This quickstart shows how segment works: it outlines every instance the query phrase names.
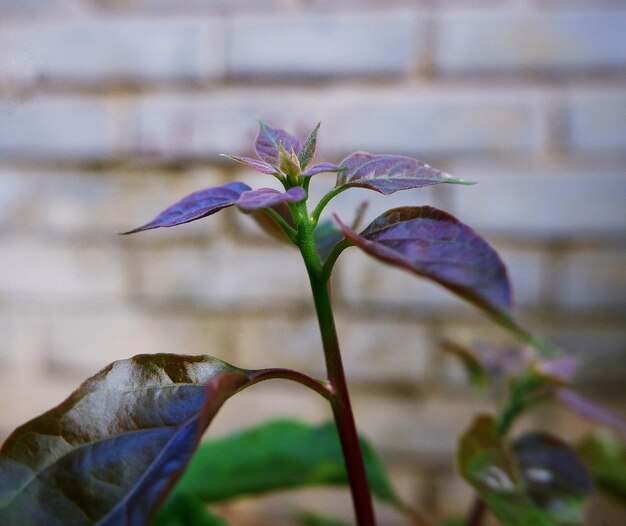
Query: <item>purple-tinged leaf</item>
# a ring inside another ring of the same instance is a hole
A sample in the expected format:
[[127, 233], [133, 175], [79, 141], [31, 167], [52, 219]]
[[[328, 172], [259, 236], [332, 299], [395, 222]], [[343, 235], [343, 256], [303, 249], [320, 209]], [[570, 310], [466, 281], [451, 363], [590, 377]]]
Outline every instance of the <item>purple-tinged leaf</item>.
[[250, 211], [269, 207], [273, 207], [281, 203], [302, 201], [306, 196], [305, 190], [301, 187], [293, 187], [285, 192], [281, 192], [277, 190], [268, 188], [262, 188], [244, 192], [239, 198], [235, 204], [244, 211]]
[[544, 358], [539, 361], [537, 365], [538, 369], [545, 375], [552, 377], [563, 382], [571, 381], [576, 375], [579, 365], [577, 358], [573, 356], [559, 356], [552, 358]]
[[339, 165], [342, 170], [338, 175], [336, 187], [360, 187], [374, 190], [386, 195], [391, 194], [397, 191], [424, 187], [441, 183], [472, 184], [471, 182], [457, 179], [422, 162], [409, 157], [393, 155], [375, 155], [365, 152], [355, 152], [343, 160]]
[[264, 161], [252, 158], [235, 156], [226, 154], [221, 155], [237, 162], [241, 163], [254, 169], [260, 172], [265, 174], [274, 175], [278, 173], [277, 169], [272, 166]]
[[620, 416], [601, 405], [570, 389], [564, 388], [556, 390], [556, 396], [559, 401], [575, 413], [586, 419], [601, 425], [611, 428], [626, 438], [626, 420]]
[[148, 524], [151, 516], [184, 470], [198, 444], [202, 434], [223, 403], [240, 389], [254, 382], [250, 372], [241, 370], [212, 357], [158, 354], [142, 355], [113, 363], [86, 381], [62, 404], [18, 428], [7, 440], [0, 451], [0, 524], [44, 524], [48, 526], [77, 525], [129, 525]]
[[162, 212], [153, 220], [142, 226], [124, 233], [129, 234], [162, 227], [171, 227], [203, 218], [235, 204], [243, 193], [252, 190], [249, 186], [240, 182], [232, 182], [221, 186], [210, 188], [196, 192], [182, 199]]
[[317, 142], [317, 136], [321, 123], [318, 123], [311, 133], [307, 138], [302, 146], [301, 150], [298, 155], [299, 160], [301, 168], [304, 169], [310, 163], [313, 158], [315, 154]]
[[390, 210], [378, 217], [359, 235], [338, 221], [347, 239], [370, 255], [386, 263], [406, 269], [420, 276], [433, 280], [472, 304], [497, 316], [511, 317], [511, 290], [505, 266], [494, 249], [469, 227], [445, 212], [427, 206], [423, 207], [403, 207]]
[[516, 440], [512, 447], [526, 491], [532, 501], [558, 524], [569, 526], [573, 524], [582, 524], [584, 518], [583, 507], [593, 488], [593, 481], [590, 474], [573, 449], [557, 438], [545, 433], [529, 433]]
[[279, 144], [288, 152], [294, 151], [296, 154], [300, 153], [302, 147], [301, 142], [297, 137], [293, 136], [282, 130], [273, 128], [262, 122], [261, 121], [254, 147], [259, 158], [277, 167], [280, 161]]
[[461, 475], [469, 482], [492, 512], [502, 523], [508, 526], [556, 526], [555, 522], [535, 505], [526, 492], [512, 453], [499, 435], [494, 419], [486, 415], [481, 415], [475, 418], [471, 426], [460, 438], [457, 461]]
[[309, 177], [315, 175], [319, 173], [328, 172], [337, 172], [343, 169], [339, 166], [331, 163], [325, 162], [316, 164], [309, 169], [304, 171], [301, 175], [304, 177]]
[[329, 219], [318, 224], [314, 231], [314, 240], [321, 262], [325, 263], [328, 257], [335, 245], [344, 239], [342, 231], [338, 229], [335, 222]]

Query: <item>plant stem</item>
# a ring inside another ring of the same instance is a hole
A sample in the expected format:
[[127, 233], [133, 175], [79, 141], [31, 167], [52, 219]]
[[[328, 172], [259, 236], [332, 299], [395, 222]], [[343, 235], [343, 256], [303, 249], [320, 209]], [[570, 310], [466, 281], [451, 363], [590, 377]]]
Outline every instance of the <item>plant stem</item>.
[[298, 243], [309, 277], [324, 350], [328, 378], [332, 394], [330, 401], [341, 444], [352, 495], [356, 518], [358, 526], [376, 526], [371, 494], [348, 392], [329, 293], [328, 275], [324, 272], [314, 243], [313, 234], [314, 223], [307, 216], [305, 203], [297, 203], [295, 206], [300, 208], [298, 227]]
[[293, 381], [301, 384], [315, 391], [329, 401], [332, 397], [332, 391], [328, 383], [317, 380], [298, 371], [281, 368], [271, 368], [252, 371], [248, 371], [253, 384], [270, 379], [284, 379]]
[[326, 362], [327, 372], [333, 395], [331, 401], [334, 417], [338, 430], [349, 479], [358, 526], [375, 526], [375, 520], [371, 496], [352, 410], [338, 342], [327, 282], [313, 274], [310, 278], [323, 344]]
[[486, 508], [484, 501], [478, 497], [475, 497], [471, 508], [467, 518], [465, 522], [465, 526], [481, 526], [484, 515]]

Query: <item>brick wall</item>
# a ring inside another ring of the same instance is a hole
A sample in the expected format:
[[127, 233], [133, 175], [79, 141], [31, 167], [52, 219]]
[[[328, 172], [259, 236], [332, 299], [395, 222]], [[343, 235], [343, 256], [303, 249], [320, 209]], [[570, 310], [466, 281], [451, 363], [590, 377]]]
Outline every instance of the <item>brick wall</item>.
[[[440, 187], [385, 197], [364, 190], [341, 195], [334, 208], [348, 220], [361, 199], [370, 200], [369, 220], [391, 205], [428, 203], [446, 209], [481, 231], [502, 253], [510, 269], [521, 317], [530, 328], [582, 357], [585, 384], [592, 393], [617, 408], [625, 393], [626, 231], [626, 7], [619, 0], [472, 0], [334, 0], [0, 0], [0, 334], [0, 435], [62, 400], [79, 381], [113, 360], [144, 352], [210, 353], [246, 367], [280, 365], [322, 374], [322, 361], [304, 273], [296, 253], [268, 241], [248, 219], [231, 210], [187, 226], [122, 239], [114, 233], [139, 225], [177, 198], [204, 187], [242, 178], [255, 187], [273, 182], [220, 160], [216, 154], [248, 152], [258, 118], [300, 133], [322, 120], [319, 158], [337, 161], [354, 149], [413, 155], [479, 185], [471, 187]], [[462, 510], [470, 498], [467, 488], [451, 475], [455, 436], [486, 403], [469, 396], [457, 369], [438, 352], [442, 338], [504, 337], [440, 289], [372, 261], [353, 248], [338, 263], [334, 287], [339, 328], [359, 424], [378, 446], [404, 496], [431, 513]], [[293, 415], [317, 420], [328, 417], [326, 405], [296, 386], [270, 383], [252, 388], [228, 404], [215, 422], [215, 434], [274, 415]], [[309, 493], [295, 497], [350, 516], [347, 494]], [[251, 525], [261, 506], [272, 525], [283, 496], [261, 502], [243, 502], [236, 509]], [[573, 436], [585, 430], [582, 423], [552, 410], [534, 418]], [[331, 175], [319, 175], [311, 189], [318, 196], [332, 183]], [[397, 525], [400, 520], [382, 509], [384, 524]]]

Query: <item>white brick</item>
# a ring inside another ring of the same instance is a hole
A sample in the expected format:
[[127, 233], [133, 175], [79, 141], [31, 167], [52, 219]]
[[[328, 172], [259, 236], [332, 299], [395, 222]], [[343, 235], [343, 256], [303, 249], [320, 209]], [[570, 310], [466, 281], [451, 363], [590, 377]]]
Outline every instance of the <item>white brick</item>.
[[141, 98], [137, 105], [133, 133], [133, 152], [145, 156], [183, 158], [213, 158], [220, 153], [243, 153], [251, 151], [257, 127], [255, 118], [259, 117], [274, 125], [303, 135], [308, 133], [317, 121], [322, 120], [318, 160], [335, 160], [356, 150], [369, 150], [375, 153], [404, 153], [418, 156], [458, 152], [524, 151], [536, 148], [540, 139], [536, 132], [541, 98], [536, 92], [491, 90], [463, 90], [456, 88], [419, 89], [389, 88], [368, 89], [336, 88], [286, 90], [278, 89], [236, 89], [217, 91], [209, 96], [200, 95], [174, 96], [161, 95]]
[[122, 263], [119, 252], [113, 247], [103, 248], [76, 248], [21, 238], [8, 237], [0, 241], [0, 291], [5, 294], [24, 299], [61, 300], [70, 300], [118, 297], [124, 293], [125, 287]]
[[41, 221], [41, 204], [44, 198], [43, 184], [45, 179], [40, 175], [35, 175], [21, 172], [16, 169], [0, 169], [0, 232], [13, 232], [31, 229]]
[[8, 74], [21, 83], [58, 82], [93, 84], [100, 85], [107, 82], [142, 82], [187, 80], [202, 81], [221, 75], [224, 68], [223, 45], [223, 24], [217, 19], [192, 20], [159, 18], [155, 19], [104, 18], [88, 19], [43, 23], [5, 28], [5, 38], [13, 52], [11, 58], [12, 70]]
[[600, 307], [610, 307], [618, 309], [626, 307], [626, 251], [612, 250], [595, 249], [578, 250], [565, 257], [558, 263], [559, 271], [562, 280], [559, 300], [568, 307], [579, 309], [592, 309]]
[[18, 15], [22, 15], [59, 14], [63, 15], [80, 13], [85, 10], [85, 6], [81, 5], [81, 0], [0, 0], [0, 14], [9, 16]]
[[0, 156], [30, 159], [52, 158], [89, 160], [105, 158], [119, 153], [123, 148], [124, 135], [116, 119], [114, 104], [101, 100], [78, 96], [73, 97], [38, 97], [19, 104], [8, 101], [0, 102]]
[[359, 429], [375, 443], [382, 452], [403, 453], [430, 462], [446, 460], [456, 451], [456, 443], [459, 435], [470, 423], [472, 418], [476, 413], [487, 410], [487, 404], [478, 402], [466, 396], [460, 397], [441, 398], [434, 396], [414, 401], [404, 399], [353, 393], [355, 416]]
[[59, 310], [49, 315], [50, 331], [50, 340], [47, 346], [47, 360], [53, 372], [59, 375], [91, 375], [115, 360], [125, 359], [138, 354], [171, 353], [188, 354], [209, 354], [233, 363], [238, 361], [230, 343], [232, 327], [228, 320], [216, 316], [196, 317], [177, 315], [156, 314], [127, 307], [114, 308], [94, 308], [81, 311]]
[[571, 171], [547, 172], [498, 170], [491, 167], [480, 168], [459, 165], [451, 171], [457, 176], [478, 182], [474, 187], [455, 187], [449, 189], [453, 193], [455, 205], [450, 210], [461, 220], [485, 234], [531, 236], [568, 236], [572, 237], [591, 236], [604, 233], [618, 233], [624, 230], [626, 219], [623, 212], [626, 192], [626, 179], [622, 173], [606, 172], [600, 168], [592, 172], [582, 172], [574, 167]]
[[246, 307], [262, 310], [281, 307], [285, 308], [285, 302], [296, 302], [309, 301], [309, 282], [297, 249], [290, 247], [246, 247], [224, 242], [209, 244], [205, 250], [196, 248], [159, 250], [145, 250], [140, 255], [139, 262], [140, 282], [137, 289], [143, 297], [161, 301], [188, 301], [199, 306]]
[[414, 52], [423, 53], [425, 49], [417, 49], [416, 36], [423, 33], [423, 26], [419, 31], [415, 15], [410, 12], [383, 12], [372, 14], [307, 14], [288, 16], [238, 17], [234, 19], [229, 50], [229, 71], [235, 75], [349, 75], [403, 74], [410, 70], [414, 61]]
[[[569, 138], [569, 147], [574, 149], [591, 150], [616, 150], [622, 152], [626, 150], [626, 87], [618, 91], [595, 91], [583, 93], [572, 96], [570, 100]], [[626, 56], [626, 44], [623, 48]]]
[[440, 15], [437, 39], [437, 63], [439, 70], [445, 73], [461, 73], [541, 70], [547, 72], [558, 72], [576, 70], [598, 70], [623, 67], [626, 63], [624, 51], [626, 44], [626, 11], [622, 9], [609, 10], [590, 10], [525, 13], [487, 10], [479, 12], [459, 11]]

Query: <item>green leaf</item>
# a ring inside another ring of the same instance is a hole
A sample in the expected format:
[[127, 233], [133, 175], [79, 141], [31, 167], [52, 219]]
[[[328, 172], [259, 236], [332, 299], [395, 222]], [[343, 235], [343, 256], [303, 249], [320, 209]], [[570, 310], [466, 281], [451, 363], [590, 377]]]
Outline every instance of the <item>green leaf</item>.
[[457, 460], [461, 474], [473, 487], [495, 516], [507, 526], [557, 526], [555, 522], [535, 506], [530, 497], [525, 494], [523, 482], [517, 468], [513, 456], [498, 434], [496, 423], [491, 416], [481, 415], [476, 418], [471, 426], [462, 436], [460, 440]]
[[607, 431], [597, 432], [582, 439], [576, 446], [577, 451], [590, 470], [599, 489], [603, 492], [625, 505], [626, 505], [626, 448], [623, 442]]
[[296, 522], [302, 526], [350, 526], [350, 524], [340, 520], [313, 512], [306, 510], [300, 510], [296, 516]]
[[304, 170], [314, 157], [316, 149], [318, 131], [320, 127], [321, 123], [319, 122], [307, 138], [304, 143], [301, 150], [298, 154], [299, 161], [301, 166], [302, 170]]
[[[199, 447], [187, 470], [176, 487], [175, 492], [197, 496], [207, 503], [223, 501], [246, 495], [253, 495], [279, 490], [309, 486], [346, 484], [347, 477], [337, 432], [334, 423], [315, 425], [293, 420], [274, 420], [226, 437], [206, 442]], [[395, 504], [398, 499], [385, 473], [384, 468], [370, 445], [361, 439], [369, 479], [374, 494], [383, 501]]]
[[159, 513], [158, 517], [151, 523], [151, 526], [228, 526], [226, 521], [208, 511], [205, 504], [199, 499], [193, 496], [184, 494], [178, 494], [171, 497]]

